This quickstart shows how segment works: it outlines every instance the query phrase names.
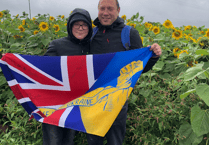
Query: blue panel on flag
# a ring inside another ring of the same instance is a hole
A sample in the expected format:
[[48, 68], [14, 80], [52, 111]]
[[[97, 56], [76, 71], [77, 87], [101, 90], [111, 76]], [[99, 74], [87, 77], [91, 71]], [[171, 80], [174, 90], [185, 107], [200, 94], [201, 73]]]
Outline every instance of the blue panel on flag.
[[33, 115], [35, 119], [39, 121], [42, 117], [36, 113], [31, 114]]
[[12, 75], [11, 76], [11, 72], [9, 68], [8, 67], [8, 66], [1, 64], [0, 65], [0, 66], [5, 77], [7, 81], [10, 81], [14, 79]]
[[29, 114], [30, 114], [35, 110], [38, 108], [30, 101], [28, 102], [26, 102], [21, 104], [25, 109], [28, 113]]
[[73, 129], [74, 127], [77, 131], [77, 129], [80, 131], [86, 132], [84, 125], [81, 118], [79, 106], [74, 106], [73, 110], [72, 110], [66, 119], [65, 123], [65, 127], [69, 127]]
[[34, 83], [23, 76], [18, 73], [15, 72], [11, 70], [11, 72], [16, 80], [17, 80], [18, 83]]
[[[35, 66], [46, 73], [61, 81], [62, 81], [62, 78], [61, 71], [57, 71], [57, 70], [61, 70], [61, 68], [60, 63], [61, 65], [60, 59], [61, 57], [54, 56], [56, 57], [50, 56], [43, 56], [45, 57], [41, 56], [42, 57], [38, 56], [35, 56], [21, 55], [22, 57]], [[53, 59], [50, 58], [54, 57], [53, 58]], [[43, 64], [44, 61], [44, 66]]]
[[114, 57], [115, 53], [109, 53], [108, 55], [106, 54], [107, 55], [102, 55], [98, 54], [93, 56], [94, 73], [95, 78], [95, 80], [98, 79], [98, 78], [107, 66], [112, 59]]

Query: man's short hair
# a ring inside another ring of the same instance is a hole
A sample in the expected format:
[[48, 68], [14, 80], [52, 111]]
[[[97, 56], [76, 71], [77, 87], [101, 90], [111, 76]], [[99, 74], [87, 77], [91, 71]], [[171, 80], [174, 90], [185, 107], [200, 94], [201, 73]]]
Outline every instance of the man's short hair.
[[[117, 9], [119, 9], [120, 8], [118, 0], [114, 0], [116, 1]], [[101, 0], [99, 0], [99, 2], [100, 3]], [[99, 5], [98, 3], [98, 7]]]

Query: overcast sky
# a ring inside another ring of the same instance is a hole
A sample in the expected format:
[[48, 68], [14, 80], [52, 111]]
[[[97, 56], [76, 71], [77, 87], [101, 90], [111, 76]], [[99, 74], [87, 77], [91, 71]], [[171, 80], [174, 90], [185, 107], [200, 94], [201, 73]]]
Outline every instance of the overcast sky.
[[[158, 22], [164, 23], [163, 22], [168, 19], [171, 20], [174, 26], [177, 27], [185, 25], [194, 25], [198, 27], [204, 25], [209, 29], [209, 0], [119, 0], [119, 2], [121, 9], [119, 16], [125, 15], [129, 18], [138, 12], [140, 16], [145, 16], [145, 21]], [[83, 8], [89, 11], [92, 19], [96, 19], [98, 12], [97, 8], [99, 0], [30, 0], [31, 6], [31, 11], [32, 17], [37, 15], [38, 13], [43, 14], [49, 14], [55, 17], [59, 15], [64, 15], [68, 17], [70, 12], [75, 8]], [[8, 9], [12, 15], [22, 14], [23, 10], [24, 11], [29, 14], [29, 9], [28, 0], [0, 0], [0, 11]]]

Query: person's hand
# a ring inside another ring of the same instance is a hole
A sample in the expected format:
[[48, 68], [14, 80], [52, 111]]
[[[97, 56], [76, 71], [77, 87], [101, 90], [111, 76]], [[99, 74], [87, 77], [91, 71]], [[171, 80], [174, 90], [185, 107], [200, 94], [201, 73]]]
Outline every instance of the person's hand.
[[[154, 52], [156, 56], [152, 57], [155, 58], [159, 57], [162, 53], [161, 47], [156, 43], [152, 44], [154, 45], [151, 45], [150, 51], [153, 51]], [[149, 45], [148, 44], [148, 46], [149, 46]]]

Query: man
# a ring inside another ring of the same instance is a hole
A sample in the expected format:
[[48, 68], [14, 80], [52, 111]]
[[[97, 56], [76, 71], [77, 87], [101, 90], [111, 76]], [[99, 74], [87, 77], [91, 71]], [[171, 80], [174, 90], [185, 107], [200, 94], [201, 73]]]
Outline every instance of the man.
[[[114, 52], [123, 51], [125, 50], [121, 41], [121, 32], [124, 26], [125, 26], [124, 23], [123, 19], [119, 17], [120, 8], [117, 0], [100, 0], [98, 6], [98, 16], [99, 17], [94, 20], [94, 25], [96, 25], [99, 29], [95, 36], [92, 39], [90, 46], [90, 53], [93, 54], [97, 54]], [[106, 136], [107, 142], [108, 145], [122, 145], [123, 140], [124, 140], [126, 128], [126, 122], [128, 106], [128, 102], [127, 100], [121, 111], [108, 132], [107, 132]], [[130, 49], [135, 49], [144, 47], [143, 46], [138, 31], [133, 28], [130, 31], [130, 42], [131, 44]], [[151, 49], [156, 55], [156, 56], [150, 59], [147, 64], [143, 72], [145, 72], [151, 69], [152, 67], [157, 61], [160, 55], [162, 54], [161, 49], [159, 45], [155, 43], [151, 47], [150, 51]], [[96, 135], [87, 134], [87, 138], [88, 142], [89, 145], [103, 145], [103, 137], [95, 136]]]

